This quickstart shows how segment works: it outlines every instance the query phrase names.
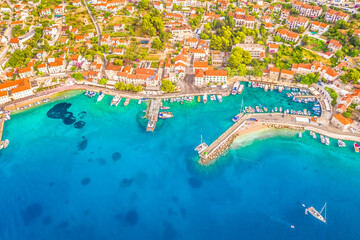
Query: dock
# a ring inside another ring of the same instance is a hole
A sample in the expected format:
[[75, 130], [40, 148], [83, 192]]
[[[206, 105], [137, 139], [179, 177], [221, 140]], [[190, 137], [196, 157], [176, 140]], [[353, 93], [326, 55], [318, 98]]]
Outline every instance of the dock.
[[228, 143], [232, 141], [237, 135], [238, 130], [247, 122], [247, 119], [242, 119], [246, 116], [244, 116], [241, 118], [236, 122], [226, 131], [217, 139], [203, 151], [199, 154], [200, 159], [200, 163], [205, 165], [212, 161], [214, 159], [219, 156], [219, 151], [216, 151], [223, 147], [227, 147]]
[[4, 130], [5, 120], [4, 118], [1, 118], [0, 127], [0, 150], [7, 147], [9, 143], [9, 141], [7, 139], [3, 140], [2, 139]]
[[[218, 138], [210, 145], [199, 154], [200, 159], [199, 163], [203, 165], [208, 165], [217, 159], [229, 147], [233, 140], [243, 132], [250, 129], [254, 130], [268, 127], [269, 128], [284, 128], [299, 131], [312, 131], [316, 133], [321, 134], [330, 138], [356, 142], [360, 142], [360, 136], [355, 133], [345, 132], [330, 126], [326, 126], [317, 122], [310, 122], [311, 117], [302, 117], [310, 119], [308, 123], [304, 122], [297, 122], [296, 118], [300, 116], [280, 113], [256, 113], [254, 114], [246, 114], [235, 123]], [[252, 126], [241, 129], [247, 122], [253, 122]]]
[[155, 129], [158, 118], [159, 112], [162, 105], [162, 102], [160, 98], [156, 99], [151, 99], [150, 102], [149, 106], [147, 110], [146, 118], [149, 120], [148, 122], [146, 131], [151, 131], [152, 133]]

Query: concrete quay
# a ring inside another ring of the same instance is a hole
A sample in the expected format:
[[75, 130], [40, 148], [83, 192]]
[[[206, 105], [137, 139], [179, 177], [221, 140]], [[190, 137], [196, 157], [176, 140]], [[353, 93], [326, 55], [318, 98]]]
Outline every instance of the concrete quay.
[[[268, 114], [270, 113], [259, 113], [257, 114], [247, 114], [241, 118], [238, 122], [235, 123], [201, 153], [199, 155], [200, 158], [199, 163], [203, 165], [208, 165], [213, 162], [226, 151], [236, 137], [246, 133], [259, 130], [265, 128], [285, 128], [298, 131], [312, 131], [316, 133], [321, 134], [330, 138], [358, 142], [360, 142], [360, 135], [349, 132], [341, 131], [342, 130], [329, 126], [318, 123], [326, 120], [318, 118], [318, 122], [312, 122], [310, 121], [311, 117], [306, 117], [295, 115], [276, 113]], [[309, 119], [309, 123], [296, 121], [296, 117], [307, 118]], [[242, 128], [245, 124], [250, 122], [254, 123], [247, 129]]]

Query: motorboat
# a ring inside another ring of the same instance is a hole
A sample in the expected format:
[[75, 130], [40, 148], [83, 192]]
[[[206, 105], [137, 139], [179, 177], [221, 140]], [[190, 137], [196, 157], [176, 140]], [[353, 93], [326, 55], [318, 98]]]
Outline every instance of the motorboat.
[[329, 137], [325, 136], [325, 143], [326, 145], [330, 145], [330, 142]]
[[238, 92], [238, 90], [240, 86], [240, 82], [238, 80], [234, 85], [232, 90], [231, 93], [232, 95], [236, 95]]
[[338, 146], [341, 147], [346, 147], [345, 141], [344, 143], [342, 140], [338, 140]]
[[102, 92], [100, 92], [98, 98], [97, 97], [97, 102], [99, 102], [104, 98], [105, 94]]
[[128, 98], [127, 97], [124, 103], [124, 106], [126, 106], [130, 103], [130, 99]]
[[172, 118], [173, 116], [172, 112], [160, 112], [159, 114], [159, 118], [164, 119]]
[[242, 93], [244, 89], [244, 85], [240, 85], [240, 86], [238, 90], [238, 94], [241, 94]]
[[322, 135], [320, 135], [321, 143], [325, 144], [326, 141], [324, 136]]
[[112, 101], [110, 106], [114, 106], [112, 105], [118, 106], [119, 102], [121, 101], [121, 97], [118, 95], [114, 96], [114, 97]]
[[222, 97], [219, 93], [217, 96], [217, 100], [221, 103], [222, 101]]
[[359, 150], [359, 146], [358, 143], [355, 142], [354, 144], [354, 148], [355, 152], [357, 152], [358, 154]]
[[203, 102], [206, 103], [207, 101], [207, 94], [204, 94], [203, 97]]

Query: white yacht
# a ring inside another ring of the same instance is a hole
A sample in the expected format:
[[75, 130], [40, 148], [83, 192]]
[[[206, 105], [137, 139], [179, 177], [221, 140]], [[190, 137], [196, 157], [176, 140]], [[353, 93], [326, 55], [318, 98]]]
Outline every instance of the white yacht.
[[[316, 218], [321, 221], [325, 223], [326, 223], [326, 207], [327, 203], [325, 203], [325, 204], [320, 212], [320, 213], [313, 207], [312, 206], [306, 209], [305, 210], [305, 214], [307, 214], [309, 212]], [[322, 213], [325, 208], [325, 213], [324, 217], [320, 214]]]
[[99, 102], [104, 98], [105, 94], [102, 92], [100, 92], [98, 98], [97, 97], [97, 102]]

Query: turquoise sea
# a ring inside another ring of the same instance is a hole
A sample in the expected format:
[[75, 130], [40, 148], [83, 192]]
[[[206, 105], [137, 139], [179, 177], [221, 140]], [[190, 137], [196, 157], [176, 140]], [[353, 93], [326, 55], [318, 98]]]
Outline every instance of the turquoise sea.
[[[107, 96], [99, 103], [80, 92], [71, 93], [72, 97], [43, 105], [12, 116], [11, 120], [6, 122], [4, 137], [10, 140], [9, 148], [0, 151], [0, 200], [2, 204], [0, 222], [0, 239], [8, 240], [119, 239], [306, 239], [359, 239], [360, 162], [359, 155], [354, 152], [349, 141], [346, 148], [339, 149], [334, 139], [328, 147], [311, 138], [307, 131], [302, 138], [297, 138], [297, 132], [282, 130], [267, 130], [237, 138], [228, 153], [212, 165], [207, 167], [199, 165], [194, 148], [199, 144], [201, 134], [209, 144], [232, 124], [231, 118], [238, 113], [243, 99], [245, 106], [254, 105], [258, 102], [269, 108], [277, 106], [299, 110], [312, 108], [312, 104], [302, 104], [296, 103], [276, 92], [245, 88], [243, 95], [225, 97], [222, 103], [215, 102], [201, 103], [166, 103], [175, 116], [171, 119], [160, 120], [154, 133], [145, 132], [146, 121], [142, 118], [146, 103], [139, 105], [133, 99], [127, 107], [123, 107], [124, 98], [118, 107], [109, 107], [112, 96]], [[303, 204], [319, 209], [327, 202], [327, 225], [309, 215], [305, 215]], [[53, 110], [65, 105], [67, 102], [66, 120], [49, 118], [48, 113], [53, 117], [60, 113]], [[77, 125], [72, 124], [76, 117]]]

